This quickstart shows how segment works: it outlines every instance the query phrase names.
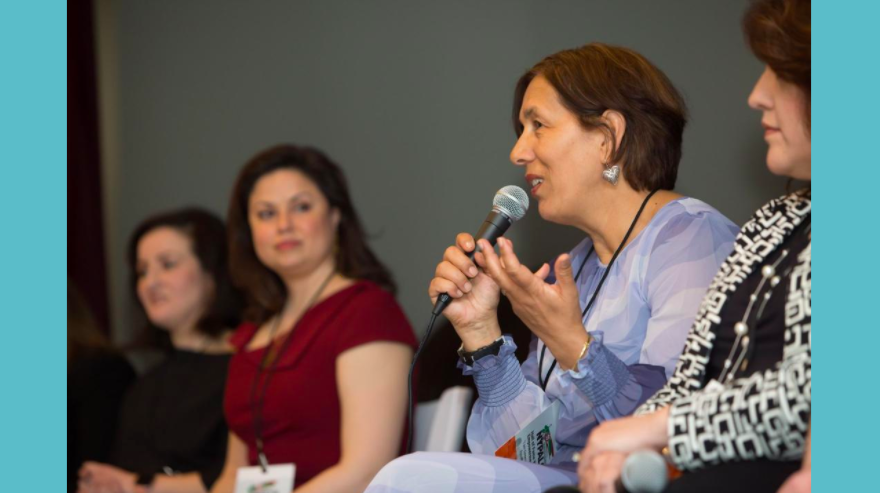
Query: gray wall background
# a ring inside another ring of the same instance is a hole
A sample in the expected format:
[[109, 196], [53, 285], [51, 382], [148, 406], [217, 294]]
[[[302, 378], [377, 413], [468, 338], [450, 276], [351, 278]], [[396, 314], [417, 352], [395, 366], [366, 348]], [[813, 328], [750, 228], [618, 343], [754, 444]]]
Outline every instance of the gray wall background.
[[[346, 170], [357, 207], [373, 237], [372, 246], [395, 274], [399, 284], [399, 301], [419, 332], [430, 309], [425, 292], [437, 261], [457, 232], [475, 230], [489, 208], [494, 191], [507, 184], [525, 185], [521, 170], [509, 163], [508, 154], [515, 140], [510, 121], [513, 84], [522, 73], [547, 54], [593, 41], [624, 45], [642, 53], [665, 71], [685, 96], [691, 113], [677, 191], [707, 201], [740, 224], [763, 202], [784, 191], [784, 180], [772, 177], [763, 165], [765, 148], [758, 114], [748, 109], [745, 101], [762, 68], [746, 48], [739, 25], [746, 1], [592, 1], [366, 2], [222, 1], [214, 0], [127, 2], [101, 0], [97, 12], [108, 258], [115, 336], [125, 341], [132, 333], [124, 251], [128, 235], [139, 221], [151, 213], [185, 205], [202, 205], [224, 216], [235, 173], [253, 153], [281, 141], [312, 145], [325, 151]], [[510, 232], [522, 259], [531, 266], [572, 247], [583, 235], [578, 231], [542, 222], [534, 210]]]

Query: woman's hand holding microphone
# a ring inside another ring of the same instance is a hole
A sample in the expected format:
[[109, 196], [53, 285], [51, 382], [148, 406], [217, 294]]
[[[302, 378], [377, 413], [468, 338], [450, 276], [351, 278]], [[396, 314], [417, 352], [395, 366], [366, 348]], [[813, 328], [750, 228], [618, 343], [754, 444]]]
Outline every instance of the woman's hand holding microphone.
[[501, 292], [510, 300], [515, 313], [548, 347], [563, 368], [570, 369], [577, 364], [578, 355], [582, 355], [588, 337], [583, 328], [577, 290], [574, 282], [570, 256], [566, 254], [557, 259], [555, 267], [557, 282], [551, 285], [545, 282], [551, 268], [546, 263], [534, 273], [520, 263], [514, 252], [512, 241], [502, 237], [498, 239], [500, 257], [488, 241], [479, 240], [480, 250], [471, 262], [467, 254], [476, 248], [473, 236], [461, 232], [456, 238], [456, 244], [446, 250], [443, 260], [437, 267], [434, 278], [430, 283], [429, 294], [433, 303], [442, 292], [450, 295], [454, 300], [444, 312], [462, 340], [465, 351], [473, 351], [490, 344], [502, 335], [496, 314]]
[[446, 249], [443, 259], [436, 268], [435, 275], [429, 286], [429, 293], [432, 303], [436, 303], [437, 297], [444, 292], [454, 299], [443, 313], [452, 324], [462, 341], [465, 351], [473, 351], [490, 344], [501, 336], [501, 332], [497, 316], [497, 309], [500, 299], [500, 288], [481, 268], [485, 268], [485, 257], [482, 252], [476, 252], [473, 262], [467, 255], [476, 248], [473, 236], [467, 233], [460, 233], [456, 238], [456, 244]]

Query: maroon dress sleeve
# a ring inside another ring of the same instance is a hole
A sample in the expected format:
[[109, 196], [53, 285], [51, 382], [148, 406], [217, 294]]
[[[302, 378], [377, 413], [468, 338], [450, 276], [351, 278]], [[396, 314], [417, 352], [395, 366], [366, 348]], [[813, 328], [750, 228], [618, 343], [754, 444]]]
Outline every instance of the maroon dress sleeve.
[[372, 342], [396, 342], [416, 348], [416, 341], [413, 331], [405, 315], [391, 294], [371, 283], [365, 283], [366, 287], [363, 292], [353, 298], [346, 310], [348, 319], [346, 323], [338, 325], [340, 329], [335, 340], [335, 351], [337, 355], [349, 349]]

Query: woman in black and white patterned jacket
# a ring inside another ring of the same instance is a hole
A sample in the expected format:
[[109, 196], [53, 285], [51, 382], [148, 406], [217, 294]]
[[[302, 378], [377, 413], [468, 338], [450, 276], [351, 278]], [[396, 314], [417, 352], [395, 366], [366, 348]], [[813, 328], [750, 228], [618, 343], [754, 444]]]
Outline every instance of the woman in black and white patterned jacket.
[[[809, 430], [811, 399], [811, 196], [809, 184], [805, 189], [768, 202], [744, 225], [731, 254], [721, 267], [702, 303], [674, 373], [666, 385], [637, 411], [637, 416], [606, 422], [593, 431], [579, 461], [580, 489], [586, 492], [614, 492], [614, 483], [629, 452], [646, 449], [660, 450], [683, 475], [670, 483], [665, 491], [776, 491], [793, 472], [809, 488]], [[810, 0], [760, 0], [751, 6], [744, 19], [745, 34], [753, 51], [767, 66], [749, 97], [749, 106], [763, 113], [762, 122], [768, 147], [767, 162], [770, 172], [810, 183], [811, 176], [810, 96], [811, 92]], [[794, 480], [786, 484], [786, 491], [793, 491]]]

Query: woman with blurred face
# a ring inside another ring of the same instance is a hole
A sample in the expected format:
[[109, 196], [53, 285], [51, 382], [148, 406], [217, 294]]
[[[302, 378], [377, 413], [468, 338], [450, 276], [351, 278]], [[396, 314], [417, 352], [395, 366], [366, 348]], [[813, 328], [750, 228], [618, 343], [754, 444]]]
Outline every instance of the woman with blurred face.
[[[533, 272], [519, 262], [510, 239], [498, 239], [499, 254], [483, 239], [473, 262], [466, 255], [477, 247], [472, 236], [463, 232], [447, 250], [428, 289], [433, 303], [442, 292], [454, 298], [444, 313], [462, 340], [459, 367], [474, 379], [480, 397], [472, 410], [466, 433], [471, 455], [417, 453], [391, 462], [374, 480], [368, 492], [423, 491], [447, 482], [451, 491], [472, 491], [488, 483], [506, 491], [538, 491], [549, 486], [577, 483], [573, 457], [598, 423], [628, 414], [666, 383], [673, 370], [702, 295], [723, 258], [729, 253], [737, 228], [707, 203], [674, 193], [686, 115], [683, 101], [667, 77], [640, 54], [625, 48], [595, 43], [549, 56], [523, 75], [515, 89], [514, 126], [518, 138], [509, 158], [521, 170], [543, 220], [577, 228], [587, 236], [576, 248]], [[549, 419], [556, 438], [540, 465], [494, 457], [495, 451], [543, 412], [551, 414], [558, 408], [558, 419]], [[521, 366], [514, 355], [516, 345], [498, 323], [497, 309], [502, 293], [509, 299], [514, 311], [534, 335], [527, 360]]]
[[198, 209], [185, 209], [153, 217], [137, 227], [130, 244], [129, 257], [138, 305], [148, 321], [147, 339], [167, 353], [167, 357], [131, 387], [122, 407], [119, 426], [110, 464], [88, 463], [80, 470], [80, 492], [98, 492], [168, 491], [204, 491], [216, 480], [222, 467], [226, 451], [227, 429], [222, 413], [222, 398], [232, 346], [227, 341], [229, 330], [239, 321], [241, 304], [237, 291], [232, 287], [227, 270], [225, 228], [222, 221], [211, 213]]
[[138, 243], [137, 288], [138, 297], [152, 323], [167, 330], [174, 347], [195, 349], [200, 345], [216, 344], [212, 337], [197, 330], [197, 322], [205, 310], [213, 292], [213, 281], [210, 275], [202, 269], [192, 250], [190, 239], [181, 232], [170, 227], [159, 227], [145, 234]]
[[230, 429], [228, 454], [222, 475], [212, 491], [232, 493], [240, 468], [258, 465], [295, 465], [296, 492], [362, 492], [371, 477], [401, 451], [406, 413], [407, 371], [416, 342], [411, 328], [393, 296], [395, 286], [388, 271], [370, 250], [341, 169], [316, 149], [281, 144], [257, 154], [244, 166], [235, 184], [229, 214], [232, 277], [245, 292], [249, 301], [244, 320], [231, 341], [237, 350], [231, 361], [224, 406]]
[[762, 0], [753, 4], [744, 18], [745, 34], [755, 55], [767, 65], [748, 99], [748, 105], [759, 111], [768, 149], [766, 163], [772, 173], [807, 182], [807, 187], [769, 202], [744, 226], [732, 252], [711, 285], [688, 337], [686, 348], [670, 381], [638, 410], [639, 416], [604, 423], [592, 434], [580, 459], [580, 487], [585, 493], [610, 492], [628, 454], [641, 449], [661, 450], [684, 475], [669, 484], [666, 491], [776, 491], [788, 476], [798, 470], [786, 486], [786, 491], [809, 491], [810, 463], [808, 434], [811, 400], [811, 267], [810, 4], [808, 0]]

